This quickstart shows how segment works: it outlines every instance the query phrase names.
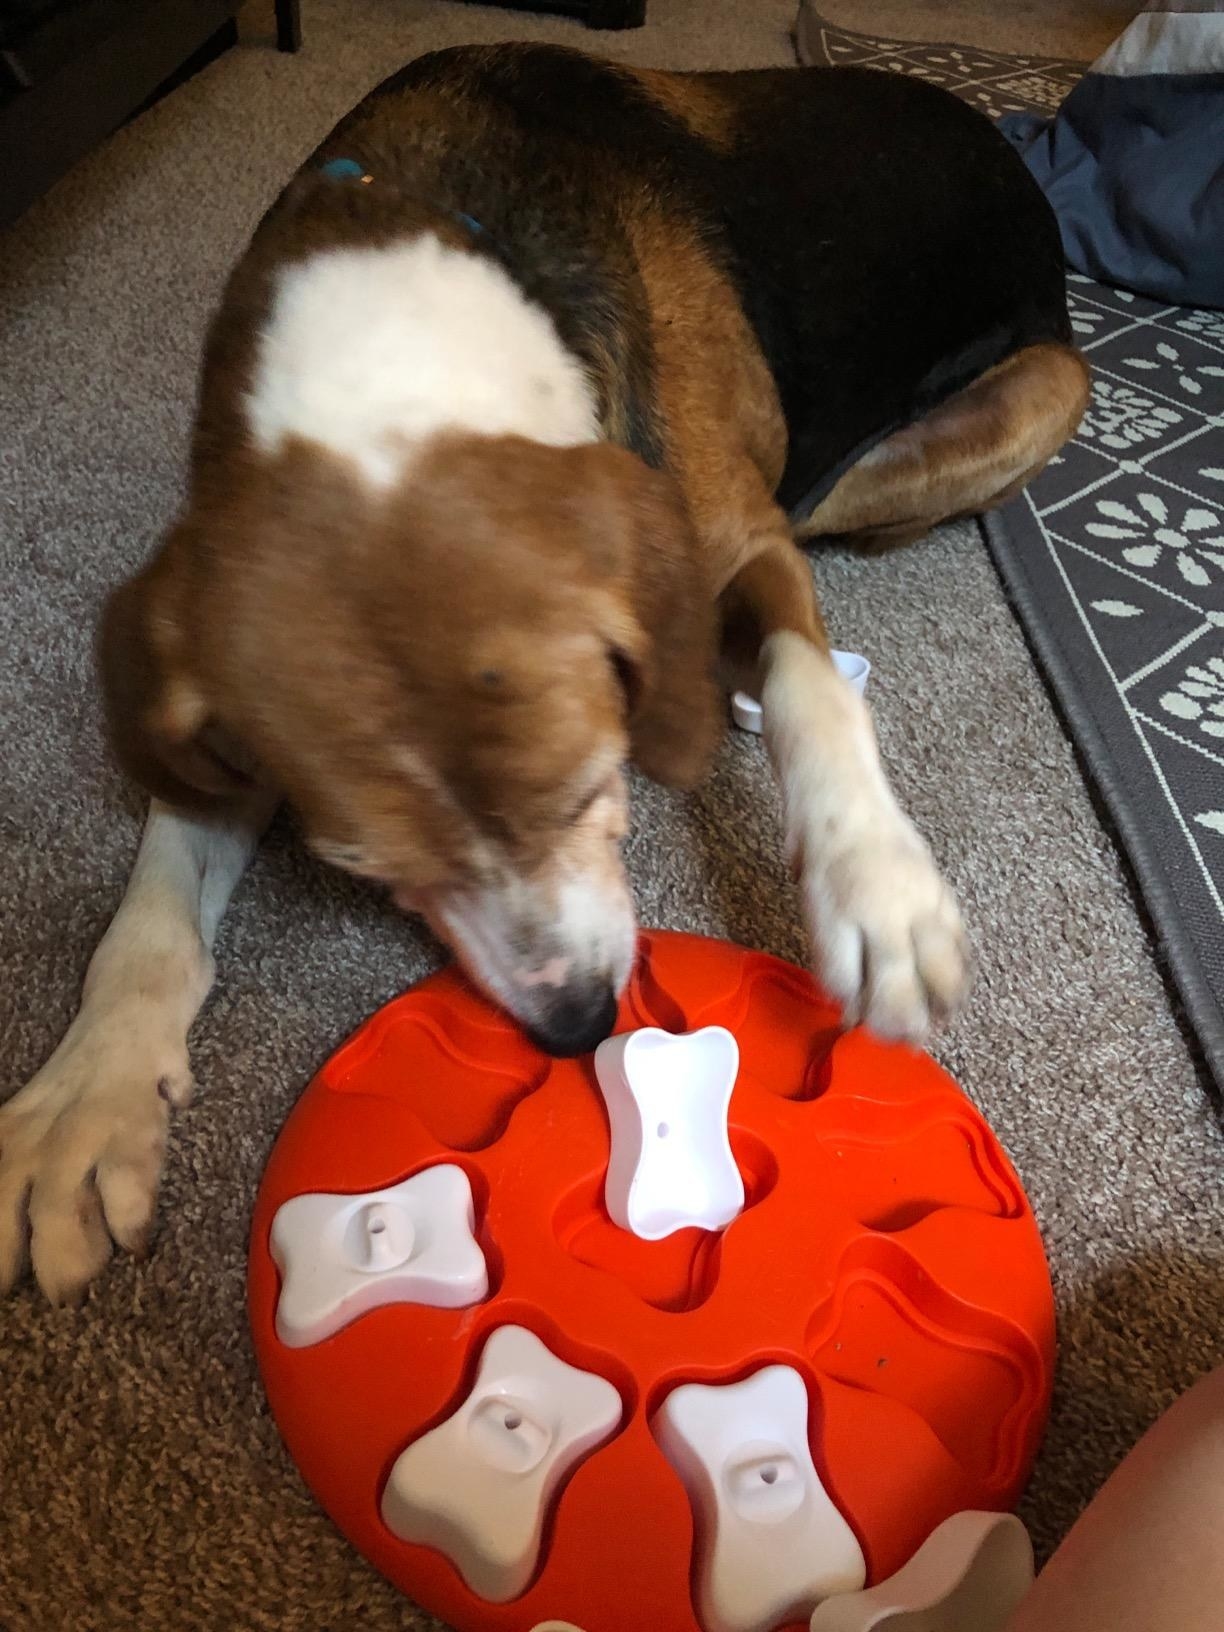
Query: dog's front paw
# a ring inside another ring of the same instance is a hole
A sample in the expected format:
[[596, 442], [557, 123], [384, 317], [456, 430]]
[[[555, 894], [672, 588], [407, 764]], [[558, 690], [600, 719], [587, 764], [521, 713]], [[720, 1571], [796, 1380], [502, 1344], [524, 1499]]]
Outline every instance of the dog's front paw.
[[150, 1006], [133, 1000], [98, 1011], [83, 1008], [54, 1054], [28, 1085], [0, 1108], [0, 1292], [9, 1290], [25, 1268], [26, 1244], [37, 1283], [53, 1302], [78, 1297], [109, 1260], [112, 1240], [131, 1252], [142, 1249], [151, 1225], [164, 1154], [170, 1107], [186, 1103], [191, 1087], [185, 1039], [157, 1020]]
[[928, 848], [900, 810], [885, 808], [854, 830], [837, 834], [825, 830], [816, 841], [805, 845], [800, 874], [819, 981], [844, 1008], [847, 1022], [862, 1022], [882, 1036], [919, 1044], [959, 1004], [968, 983], [968, 963], [960, 916], [952, 892], [941, 877]]

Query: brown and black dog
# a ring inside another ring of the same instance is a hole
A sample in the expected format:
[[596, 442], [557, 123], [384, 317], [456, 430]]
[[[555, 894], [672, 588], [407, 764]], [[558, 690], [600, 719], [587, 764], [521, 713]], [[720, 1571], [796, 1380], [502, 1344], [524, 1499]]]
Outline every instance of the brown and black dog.
[[618, 851], [626, 820], [625, 763], [682, 786], [702, 775], [725, 716], [719, 679], [760, 696], [820, 978], [854, 1019], [915, 1039], [960, 996], [965, 967], [958, 914], [928, 851], [890, 794], [864, 707], [833, 668], [801, 539], [838, 534], [889, 545], [1013, 494], [1073, 432], [1087, 399], [1087, 370], [1070, 344], [1058, 230], [1026, 169], [984, 118], [928, 84], [852, 68], [684, 76], [624, 69], [551, 47], [506, 46], [441, 52], [416, 62], [376, 91], [333, 132], [268, 214], [230, 280], [207, 340], [187, 504], [153, 560], [108, 606], [100, 649], [114, 745], [155, 800], [128, 895], [91, 965], [79, 1016], [48, 1066], [0, 1111], [0, 1284], [20, 1273], [28, 1227], [37, 1279], [53, 1297], [72, 1293], [150, 1224], [169, 1111], [189, 1091], [186, 1033], [210, 985], [215, 924], [275, 802], [288, 798], [318, 854], [380, 883], [434, 926], [481, 985], [556, 1053], [589, 1050], [609, 1030], [634, 951], [635, 921]]

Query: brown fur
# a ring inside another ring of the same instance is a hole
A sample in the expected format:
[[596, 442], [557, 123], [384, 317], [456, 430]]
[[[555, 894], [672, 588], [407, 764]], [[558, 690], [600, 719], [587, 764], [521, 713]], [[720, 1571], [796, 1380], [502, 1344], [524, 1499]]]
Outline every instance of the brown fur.
[[110, 603], [101, 642], [116, 748], [134, 776], [176, 803], [200, 805], [231, 795], [240, 783], [209, 740], [242, 742], [298, 809], [308, 831], [329, 847], [359, 850], [372, 874], [406, 888], [431, 886], [463, 872], [474, 828], [485, 828], [531, 868], [555, 841], [571, 776], [603, 742], [614, 765], [629, 754], [662, 781], [691, 782], [705, 766], [716, 732], [713, 596], [685, 510], [672, 482], [608, 443], [560, 451], [510, 437], [486, 441], [457, 437], [437, 443], [389, 504], [370, 499], [346, 471], [315, 449], [297, 446], [271, 462], [249, 456], [230, 496], [202, 499], [149, 567]]
[[1001, 364], [919, 422], [897, 433], [851, 468], [813, 515], [794, 530], [772, 497], [786, 457], [786, 429], [774, 382], [728, 277], [707, 255], [689, 223], [645, 207], [630, 215], [630, 232], [648, 298], [668, 461], [680, 484], [721, 596], [723, 673], [728, 683], [750, 689], [758, 682], [761, 645], [771, 632], [797, 631], [824, 649], [828, 644], [814, 583], [792, 540], [837, 533], [868, 549], [912, 542], [943, 520], [993, 507], [1022, 488], [1072, 435], [1087, 403], [1090, 374], [1078, 352], [1057, 344], [1032, 347]]
[[682, 488], [720, 596], [723, 676], [727, 685], [755, 691], [760, 681], [758, 658], [766, 635], [784, 630], [796, 631], [826, 649], [827, 640], [810, 570], [795, 546], [787, 519], [773, 497], [786, 458], [786, 428], [774, 381], [728, 277], [705, 253], [689, 225], [646, 210], [634, 219], [631, 232], [648, 298], [669, 462]]
[[786, 430], [774, 382], [730, 282], [707, 255], [690, 226], [646, 205], [631, 218], [630, 231], [648, 301], [660, 407], [669, 466], [680, 484], [706, 553], [716, 590], [720, 591], [759, 547], [760, 538], [776, 532], [780, 515], [772, 497], [785, 460]]
[[939, 521], [992, 508], [1026, 486], [1074, 432], [1089, 400], [1089, 371], [1081, 356], [1069, 347], [1049, 344], [1029, 348], [1012, 356], [921, 420], [890, 437], [851, 468], [798, 531], [801, 538], [845, 534], [870, 547], [904, 543], [925, 535]]
[[[483, 833], [496, 835], [529, 868], [557, 850], [576, 769], [603, 749], [668, 782], [692, 783], [708, 761], [719, 723], [711, 676], [720, 621], [726, 677], [752, 685], [763, 641], [785, 629], [828, 649], [811, 574], [774, 495], [787, 457], [787, 432], [775, 382], [733, 285], [692, 222], [649, 187], [611, 172], [601, 196], [630, 249], [617, 320], [587, 334], [583, 359], [598, 389], [607, 444], [563, 451], [509, 439], [435, 441], [388, 503], [322, 449], [297, 445], [270, 459], [247, 449], [240, 407], [274, 276], [284, 262], [336, 245], [385, 243], [421, 227], [477, 254], [490, 246], [397, 183], [401, 129], [382, 105], [340, 127], [316, 158], [353, 154], [375, 174], [370, 186], [330, 186], [310, 171], [296, 181], [235, 270], [209, 340], [187, 512], [151, 565], [111, 601], [100, 641], [112, 735], [130, 772], [172, 803], [209, 806], [236, 797], [256, 774], [286, 793], [321, 846], [360, 858], [360, 869], [416, 889], [464, 874]], [[1073, 430], [1086, 399], [1087, 369], [1071, 349], [1050, 343], [1019, 353], [859, 460], [800, 530], [802, 537], [846, 532], [876, 543], [917, 536], [941, 519], [998, 501], [1042, 465]], [[636, 70], [648, 96], [715, 147], [734, 140], [732, 106], [710, 82]], [[411, 117], [430, 116], [438, 144], [481, 141], [481, 105], [460, 93], [418, 90]], [[667, 471], [655, 471], [611, 443], [628, 440], [639, 391], [627, 359], [644, 350], [652, 365], [651, 408]]]
[[693, 76], [684, 76], [657, 70], [630, 68], [629, 72], [643, 85], [652, 99], [695, 134], [717, 149], [727, 150], [734, 140], [734, 110], [730, 103], [709, 84]]

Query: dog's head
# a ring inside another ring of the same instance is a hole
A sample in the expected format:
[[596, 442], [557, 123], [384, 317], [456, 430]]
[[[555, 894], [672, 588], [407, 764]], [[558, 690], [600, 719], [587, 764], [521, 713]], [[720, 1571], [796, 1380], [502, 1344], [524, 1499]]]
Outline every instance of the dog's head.
[[583, 1052], [607, 1033], [632, 959], [636, 927], [619, 853], [626, 820], [625, 762], [668, 784], [691, 784], [706, 764], [716, 733], [714, 598], [683, 503], [672, 481], [608, 443], [561, 450], [517, 439], [437, 438], [394, 491], [371, 495], [340, 462], [302, 444], [228, 468], [223, 492], [201, 491], [150, 566], [110, 600], [100, 648], [113, 741], [126, 767], [155, 794], [187, 807], [222, 806], [243, 791], [243, 766], [253, 765], [290, 798], [314, 849], [331, 862], [386, 885], [400, 904], [424, 915], [480, 985], [556, 1053]]

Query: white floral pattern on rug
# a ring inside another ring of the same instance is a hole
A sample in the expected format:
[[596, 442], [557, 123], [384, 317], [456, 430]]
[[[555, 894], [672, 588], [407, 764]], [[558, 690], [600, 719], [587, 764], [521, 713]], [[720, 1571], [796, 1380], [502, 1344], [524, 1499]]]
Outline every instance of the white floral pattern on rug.
[[1056, 110], [1066, 96], [1068, 87], [1065, 79], [1042, 73], [1030, 72], [995, 81], [995, 88], [999, 91], [1050, 112]]
[[[1078, 285], [1086, 288], [1099, 296], [1103, 287], [1084, 274], [1068, 271], [1067, 276], [1068, 285]], [[1133, 304], [1137, 297], [1132, 292], [1119, 289], [1110, 289], [1108, 292], [1111, 299], [1126, 304]]]
[[1209, 342], [1224, 346], [1224, 312], [1201, 310], [1191, 310], [1174, 319], [1174, 327]]
[[1160, 370], [1163, 362], [1166, 377], [1171, 376], [1183, 392], [1193, 396], [1201, 395], [1208, 379], [1224, 380], [1224, 366], [1183, 360], [1182, 350], [1165, 341], [1156, 344], [1156, 357], [1128, 357], [1123, 359], [1125, 366], [1142, 371]]
[[995, 119], [1005, 112], [1053, 111], [1082, 73], [1082, 65], [1062, 60], [970, 50], [954, 46], [905, 42], [848, 32], [825, 24], [819, 31], [819, 60], [830, 66], [856, 64], [942, 84]]
[[1086, 442], [1098, 442], [1102, 448], [1123, 451], [1160, 440], [1170, 429], [1184, 423], [1184, 417], [1179, 410], [1144, 395], [1133, 387], [1098, 378], [1094, 382], [1091, 402], [1079, 429], [1078, 438]]
[[1161, 708], [1179, 720], [1191, 723], [1203, 734], [1218, 739], [1224, 738], [1224, 656], [1214, 655], [1202, 662], [1187, 665], [1175, 688], [1162, 694], [1159, 699]]
[[1077, 305], [1071, 301], [1070, 308], [1073, 331], [1080, 341], [1103, 332], [1109, 316], [1105, 311], [1084, 305]]
[[1198, 505], [1183, 506], [1179, 516], [1159, 493], [1140, 490], [1134, 494], [1133, 505], [1113, 498], [1095, 500], [1094, 508], [1099, 520], [1085, 522], [1086, 533], [1105, 540], [1142, 540], [1121, 549], [1122, 558], [1131, 565], [1145, 570], [1156, 566], [1166, 551], [1172, 552], [1182, 578], [1193, 587], [1204, 587], [1213, 579], [1209, 566], [1218, 573], [1224, 570], [1224, 522], [1215, 511]]

